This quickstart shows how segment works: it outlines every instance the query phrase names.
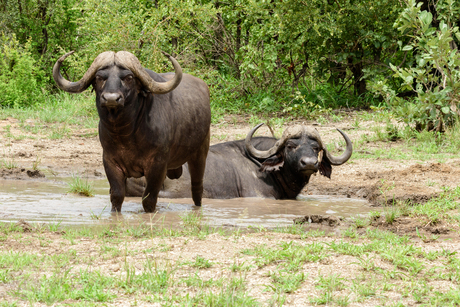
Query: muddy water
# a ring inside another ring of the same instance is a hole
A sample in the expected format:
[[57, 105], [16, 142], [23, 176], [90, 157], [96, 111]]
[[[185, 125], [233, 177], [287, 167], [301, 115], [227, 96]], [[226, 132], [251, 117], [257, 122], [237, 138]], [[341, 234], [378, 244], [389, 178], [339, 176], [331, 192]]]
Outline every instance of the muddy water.
[[226, 200], [204, 199], [202, 208], [194, 206], [191, 199], [159, 199], [156, 214], [144, 214], [140, 198], [126, 198], [122, 208], [122, 214], [114, 214], [110, 212], [111, 206], [108, 193], [109, 189], [106, 179], [92, 181], [95, 188], [96, 197], [85, 197], [67, 193], [68, 186], [63, 178], [52, 181], [38, 181], [0, 180], [0, 221], [16, 221], [22, 219], [28, 222], [49, 223], [60, 223], [64, 225], [98, 225], [122, 221], [132, 224], [146, 223], [173, 227], [182, 223], [183, 217], [190, 212], [201, 213], [207, 223], [214, 226], [257, 227], [263, 226], [267, 228], [279, 226], [292, 225], [294, 218], [314, 214], [326, 214], [347, 217], [367, 214], [370, 210], [368, 203], [362, 200], [346, 198], [335, 198], [328, 196], [301, 196], [296, 200], [277, 200], [253, 198], [243, 198]]

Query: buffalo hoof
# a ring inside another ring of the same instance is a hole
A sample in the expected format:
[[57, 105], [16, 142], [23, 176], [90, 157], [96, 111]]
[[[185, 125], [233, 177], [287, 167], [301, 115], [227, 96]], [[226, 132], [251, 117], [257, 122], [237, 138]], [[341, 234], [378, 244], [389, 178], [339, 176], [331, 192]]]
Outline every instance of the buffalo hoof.
[[155, 206], [150, 206], [148, 207], [144, 206], [144, 211], [147, 213], [151, 213], [155, 212], [156, 206], [154, 205]]
[[119, 207], [112, 206], [111, 212], [118, 213], [122, 212], [121, 211], [121, 206]]

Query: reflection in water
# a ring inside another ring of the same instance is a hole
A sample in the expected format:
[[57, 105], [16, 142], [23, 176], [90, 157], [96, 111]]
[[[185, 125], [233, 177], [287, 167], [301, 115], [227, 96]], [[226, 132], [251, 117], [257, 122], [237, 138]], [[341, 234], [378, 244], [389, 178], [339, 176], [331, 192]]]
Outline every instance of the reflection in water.
[[203, 207], [195, 207], [191, 199], [159, 199], [156, 213], [144, 214], [140, 198], [126, 198], [122, 208], [122, 214], [114, 214], [110, 212], [111, 206], [108, 193], [109, 188], [106, 180], [93, 180], [96, 197], [83, 197], [72, 194], [66, 194], [68, 187], [64, 181], [36, 181], [0, 180], [0, 221], [14, 221], [23, 219], [29, 222], [59, 222], [64, 225], [97, 225], [119, 221], [135, 224], [146, 223], [173, 227], [181, 222], [181, 216], [191, 211], [201, 212], [205, 221], [209, 224], [215, 226], [236, 226], [240, 227], [255, 226], [271, 227], [291, 225], [294, 218], [314, 214], [330, 214], [345, 217], [367, 214], [370, 210], [367, 201], [347, 198], [335, 198], [328, 196], [301, 196], [296, 200], [278, 200], [255, 198], [221, 199], [203, 199]]

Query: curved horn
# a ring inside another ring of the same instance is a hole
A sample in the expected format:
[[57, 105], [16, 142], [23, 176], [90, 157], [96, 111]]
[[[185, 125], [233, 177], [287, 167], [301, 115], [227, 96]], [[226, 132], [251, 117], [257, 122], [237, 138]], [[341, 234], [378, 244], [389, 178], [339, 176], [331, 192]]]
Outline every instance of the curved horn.
[[250, 131], [246, 137], [245, 142], [245, 146], [247, 150], [248, 153], [254, 157], [258, 158], [265, 159], [275, 154], [278, 150], [281, 145], [284, 144], [283, 138], [275, 143], [273, 147], [268, 150], [264, 151], [262, 151], [255, 149], [251, 142], [252, 137], [256, 130], [264, 124], [262, 123], [250, 130]]
[[53, 78], [60, 89], [72, 93], [79, 93], [85, 90], [90, 85], [93, 78], [97, 70], [102, 67], [108, 64], [113, 63], [113, 58], [114, 52], [109, 51], [99, 54], [95, 59], [82, 78], [76, 82], [71, 82], [67, 80], [62, 76], [60, 72], [60, 68], [64, 60], [70, 55], [74, 53], [74, 50], [60, 57], [55, 64], [53, 68]]
[[352, 143], [348, 136], [342, 131], [340, 129], [336, 129], [341, 133], [346, 142], [346, 149], [344, 153], [341, 156], [337, 157], [332, 156], [326, 149], [324, 146], [323, 149], [327, 157], [332, 165], [340, 165], [344, 163], [351, 157], [353, 149], [352, 147]]
[[175, 70], [175, 74], [174, 78], [166, 82], [157, 82], [154, 80], [152, 78], [142, 66], [136, 56], [131, 53], [124, 51], [119, 51], [116, 55], [116, 63], [129, 69], [133, 72], [133, 73], [151, 93], [156, 94], [164, 94], [169, 92], [173, 90], [180, 84], [182, 77], [182, 70], [179, 64], [173, 57], [168, 54], [164, 52], [162, 53], [171, 61], [173, 65]]

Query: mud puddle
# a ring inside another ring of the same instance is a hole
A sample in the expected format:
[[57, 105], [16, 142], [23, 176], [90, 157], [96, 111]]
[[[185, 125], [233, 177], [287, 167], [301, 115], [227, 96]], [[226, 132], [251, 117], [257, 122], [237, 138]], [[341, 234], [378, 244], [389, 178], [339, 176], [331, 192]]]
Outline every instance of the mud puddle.
[[126, 198], [122, 208], [122, 214], [112, 214], [109, 196], [109, 187], [106, 179], [96, 180], [91, 180], [95, 189], [95, 197], [85, 197], [67, 193], [68, 186], [63, 178], [53, 181], [0, 180], [0, 221], [13, 221], [24, 220], [28, 222], [43, 223], [59, 223], [63, 225], [100, 225], [117, 222], [125, 222], [131, 224], [145, 223], [168, 227], [178, 226], [183, 223], [184, 216], [191, 212], [201, 213], [205, 222], [213, 226], [242, 227], [261, 227], [270, 228], [280, 226], [293, 225], [293, 219], [309, 215], [331, 215], [342, 217], [365, 216], [371, 209], [369, 204], [363, 200], [348, 198], [339, 198], [328, 196], [301, 196], [296, 200], [277, 200], [253, 198], [243, 198], [226, 200], [204, 199], [202, 207], [195, 207], [191, 199], [159, 199], [156, 214], [145, 214], [141, 204], [141, 198]]

